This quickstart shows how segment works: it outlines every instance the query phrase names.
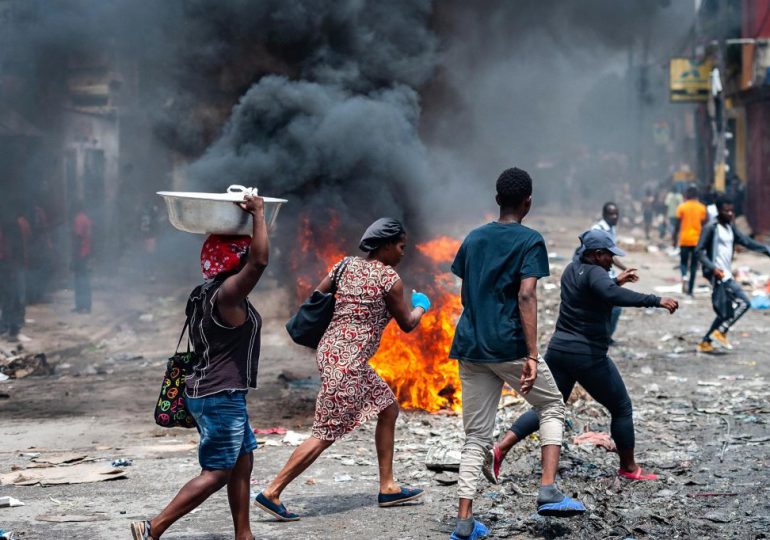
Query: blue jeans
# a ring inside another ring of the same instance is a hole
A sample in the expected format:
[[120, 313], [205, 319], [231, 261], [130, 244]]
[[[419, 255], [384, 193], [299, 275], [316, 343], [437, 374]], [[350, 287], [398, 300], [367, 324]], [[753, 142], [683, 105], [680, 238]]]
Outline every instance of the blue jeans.
[[[635, 440], [631, 401], [619, 371], [611, 359], [606, 356], [594, 356], [563, 352], [549, 349], [546, 354], [545, 359], [565, 402], [571, 393], [577, 381], [592, 397], [609, 411], [611, 416], [610, 434], [619, 449], [632, 449], [635, 445]], [[516, 420], [510, 429], [521, 440], [539, 429], [539, 420], [536, 412], [532, 408]]]
[[205, 470], [231, 470], [240, 456], [252, 452], [258, 445], [249, 421], [246, 405], [246, 391], [224, 391], [213, 395], [200, 398], [186, 397], [186, 406], [196, 421], [200, 437], [198, 456], [201, 468]]

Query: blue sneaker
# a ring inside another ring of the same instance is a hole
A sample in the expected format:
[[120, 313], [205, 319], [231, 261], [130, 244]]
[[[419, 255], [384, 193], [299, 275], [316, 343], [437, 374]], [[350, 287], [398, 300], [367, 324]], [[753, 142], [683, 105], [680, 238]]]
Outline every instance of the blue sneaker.
[[585, 506], [580, 502], [565, 495], [563, 499], [559, 502], [538, 504], [537, 513], [542, 516], [569, 517], [582, 514], [586, 512]]
[[450, 537], [450, 540], [476, 540], [480, 538], [485, 538], [489, 533], [489, 529], [482, 523], [474, 519], [474, 528], [470, 536], [460, 536], [454, 531]]

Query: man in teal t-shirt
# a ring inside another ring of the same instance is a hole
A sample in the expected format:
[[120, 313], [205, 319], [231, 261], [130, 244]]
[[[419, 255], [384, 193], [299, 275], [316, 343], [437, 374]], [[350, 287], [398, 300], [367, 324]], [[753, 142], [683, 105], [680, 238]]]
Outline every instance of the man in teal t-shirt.
[[500, 207], [499, 220], [475, 229], [463, 241], [452, 266], [452, 272], [463, 280], [462, 293], [463, 312], [458, 322], [449, 357], [458, 360], [463, 402], [463, 422], [466, 438], [462, 451], [458, 483], [459, 508], [456, 528], [450, 538], [457, 540], [482, 538], [489, 530], [473, 518], [472, 505], [478, 477], [481, 471], [493, 482], [497, 483], [497, 472], [492, 451], [494, 420], [504, 383], [510, 384], [539, 414], [542, 451], [542, 478], [537, 500], [538, 513], [542, 515], [569, 516], [585, 512], [583, 504], [562, 494], [554, 483], [558, 466], [564, 419], [564, 403], [547, 366], [537, 352], [537, 280], [549, 275], [547, 251], [543, 237], [536, 231], [520, 224], [532, 205], [532, 181], [528, 173], [518, 168], [504, 170], [496, 182], [497, 202]]

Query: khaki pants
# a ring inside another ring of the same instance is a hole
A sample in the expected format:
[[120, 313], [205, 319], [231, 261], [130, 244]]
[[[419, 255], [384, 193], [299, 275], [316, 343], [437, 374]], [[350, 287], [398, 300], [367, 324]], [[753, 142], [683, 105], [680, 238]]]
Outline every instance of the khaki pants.
[[[465, 361], [459, 361], [459, 374], [462, 386], [463, 414], [463, 422], [466, 438], [462, 451], [458, 483], [458, 497], [472, 500], [476, 492], [476, 485], [486, 454], [492, 446], [495, 417], [504, 383], [508, 384], [518, 392], [520, 388], [519, 380], [524, 359], [514, 361], [497, 363], [476, 363]], [[561, 395], [546, 363], [540, 358], [537, 363], [537, 377], [531, 391], [522, 397], [535, 409], [539, 417], [541, 445], [561, 445], [565, 408]]]

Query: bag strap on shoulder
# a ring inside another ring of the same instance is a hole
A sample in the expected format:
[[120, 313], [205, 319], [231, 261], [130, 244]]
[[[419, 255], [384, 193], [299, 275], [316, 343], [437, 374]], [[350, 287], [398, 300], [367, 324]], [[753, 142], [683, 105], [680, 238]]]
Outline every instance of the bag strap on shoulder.
[[[175, 354], [177, 354], [183, 338], [186, 332], [188, 331], [189, 327], [190, 320], [189, 315], [186, 319], [175, 350]], [[189, 332], [188, 335], [187, 352], [190, 353], [190, 345]]]
[[341, 278], [345, 271], [351, 257], [345, 257], [337, 268], [332, 280], [332, 284], [331, 291], [332, 294], [336, 294], [338, 286], [339, 279]]

